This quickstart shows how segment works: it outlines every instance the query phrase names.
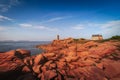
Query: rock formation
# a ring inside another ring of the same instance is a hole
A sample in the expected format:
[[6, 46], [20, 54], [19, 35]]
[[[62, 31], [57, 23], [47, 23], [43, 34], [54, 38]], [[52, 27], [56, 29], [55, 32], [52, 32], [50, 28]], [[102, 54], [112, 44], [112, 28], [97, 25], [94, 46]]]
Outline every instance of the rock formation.
[[89, 41], [83, 44], [84, 43], [77, 43], [71, 38], [63, 40], [54, 40], [51, 44], [45, 45], [40, 45], [36, 47], [41, 48], [45, 50], [46, 51], [42, 53], [35, 56], [30, 56], [30, 52], [26, 50], [18, 49], [3, 53], [0, 53], [0, 80], [120, 80], [120, 68], [119, 70], [120, 64], [120, 42], [118, 41], [111, 41], [100, 43], [93, 41]]

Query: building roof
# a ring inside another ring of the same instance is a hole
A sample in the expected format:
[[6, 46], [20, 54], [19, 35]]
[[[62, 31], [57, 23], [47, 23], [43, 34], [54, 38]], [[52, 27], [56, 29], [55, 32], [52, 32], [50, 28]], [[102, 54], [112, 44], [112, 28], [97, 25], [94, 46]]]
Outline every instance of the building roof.
[[92, 35], [92, 37], [100, 37], [101, 36], [102, 38], [102, 35], [96, 34], [97, 35]]

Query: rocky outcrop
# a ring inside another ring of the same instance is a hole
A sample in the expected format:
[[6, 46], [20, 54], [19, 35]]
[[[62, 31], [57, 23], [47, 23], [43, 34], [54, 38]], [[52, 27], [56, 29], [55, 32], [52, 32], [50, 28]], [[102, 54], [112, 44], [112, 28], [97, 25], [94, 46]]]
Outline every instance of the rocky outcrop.
[[46, 52], [39, 54], [35, 56], [30, 56], [30, 52], [26, 50], [19, 49], [10, 51], [5, 53], [1, 53], [0, 56], [0, 61], [1, 59], [0, 66], [0, 80], [45, 80], [119, 80], [120, 78], [120, 68], [119, 70], [120, 64], [120, 42], [114, 42], [109, 41], [109, 42], [100, 43], [92, 41], [87, 42], [83, 44], [84, 43], [77, 43], [73, 41], [75, 40], [69, 39], [65, 39], [65, 42], [64, 40], [60, 41], [60, 40], [53, 41], [53, 43], [48, 45], [42, 45], [37, 47], [42, 48], [47, 51]]
[[25, 63], [23, 61], [23, 57], [24, 59], [27, 55], [27, 58], [29, 56], [30, 58], [30, 51], [21, 49], [16, 49], [18, 50], [12, 50], [4, 53], [0, 53], [0, 80], [14, 80], [22, 74], [22, 70], [25, 65]]
[[[41, 66], [36, 70], [40, 70], [39, 73], [37, 73], [39, 79], [47, 80], [44, 76], [48, 74], [43, 74], [47, 71], [51, 72], [51, 74], [53, 70], [55, 75], [49, 79], [58, 80], [112, 80], [119, 79], [120, 74], [120, 70], [118, 68], [120, 61], [120, 46], [119, 48], [120, 42], [112, 41], [112, 42], [110, 41], [102, 43], [95, 42], [93, 41], [89, 41], [83, 44], [74, 42], [69, 43], [65, 43], [65, 41], [61, 40], [63, 41], [58, 40], [60, 41], [53, 41], [53, 44], [47, 46], [46, 44], [45, 46], [43, 45], [39, 47], [48, 51], [45, 54], [49, 55], [50, 53], [51, 52], [57, 54], [51, 57], [46, 57], [47, 61]], [[60, 43], [63, 42], [64, 44]]]
[[18, 77], [20, 75], [22, 68], [24, 65], [24, 64], [21, 59], [20, 59], [15, 56], [13, 56], [3, 53], [1, 54], [0, 55], [0, 80], [7, 80], [12, 79], [10, 80], [15, 79], [17, 78], [15, 77]]
[[22, 49], [15, 49], [17, 50], [12, 50], [4, 53], [7, 54], [11, 56], [15, 56], [22, 59], [22, 58], [29, 57], [31, 53], [30, 52], [30, 51]]

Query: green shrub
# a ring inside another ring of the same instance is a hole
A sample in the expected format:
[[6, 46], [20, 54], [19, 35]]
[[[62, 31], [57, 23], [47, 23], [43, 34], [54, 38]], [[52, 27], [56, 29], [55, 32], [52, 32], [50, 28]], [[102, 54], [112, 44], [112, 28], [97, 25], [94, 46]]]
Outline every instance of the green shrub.
[[114, 36], [113, 36], [109, 39], [112, 40], [120, 40], [120, 36], [118, 35]]

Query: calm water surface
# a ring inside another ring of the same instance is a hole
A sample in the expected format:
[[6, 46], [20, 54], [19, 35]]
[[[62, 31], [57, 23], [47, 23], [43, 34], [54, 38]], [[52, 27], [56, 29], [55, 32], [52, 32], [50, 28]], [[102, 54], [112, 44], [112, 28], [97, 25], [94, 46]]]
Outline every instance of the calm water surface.
[[32, 55], [34, 55], [42, 52], [42, 50], [41, 49], [37, 49], [36, 46], [36, 45], [43, 44], [47, 44], [51, 42], [49, 41], [1, 41], [0, 44], [0, 52], [5, 52], [11, 50], [17, 49], [20, 48], [30, 50]]

